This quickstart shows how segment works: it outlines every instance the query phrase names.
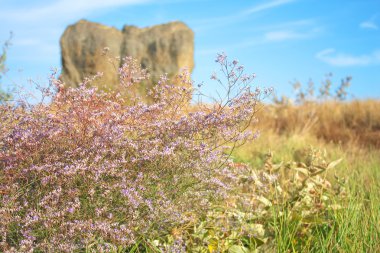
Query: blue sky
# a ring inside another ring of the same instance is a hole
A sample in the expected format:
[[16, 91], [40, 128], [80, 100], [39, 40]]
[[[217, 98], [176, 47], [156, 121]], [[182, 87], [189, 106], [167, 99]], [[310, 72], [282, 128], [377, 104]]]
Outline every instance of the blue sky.
[[269, 0], [265, 1], [231, 0], [212, 0], [208, 1], [196, 0], [163, 0], [159, 1], [141, 0], [62, 0], [56, 1], [38, 0], [0, 0], [0, 42], [6, 41], [11, 30], [14, 35], [8, 57], [7, 64], [10, 71], [2, 80], [3, 87], [15, 83], [25, 87], [30, 85], [26, 80], [31, 79], [41, 84], [45, 83], [52, 67], [60, 68], [60, 56], [59, 39], [66, 26], [83, 19], [101, 23], [121, 29], [124, 24], [145, 27], [176, 20], [184, 21], [195, 33], [195, 67], [193, 78], [197, 84], [204, 81], [206, 89], [210, 91], [218, 88], [209, 78], [213, 71], [218, 69], [214, 62], [216, 53], [224, 51], [229, 57], [238, 59], [248, 71], [256, 73], [257, 77], [255, 84], [261, 86], [273, 86], [277, 94], [292, 95], [291, 82], [296, 79], [306, 84], [311, 77], [318, 86], [327, 73], [333, 73], [334, 84], [338, 85], [341, 79], [348, 75], [353, 77], [351, 92], [357, 98], [380, 98], [380, 0]]

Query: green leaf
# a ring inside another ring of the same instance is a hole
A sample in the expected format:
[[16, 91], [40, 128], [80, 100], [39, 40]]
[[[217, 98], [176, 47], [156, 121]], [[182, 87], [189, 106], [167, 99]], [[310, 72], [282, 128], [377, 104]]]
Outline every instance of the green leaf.
[[259, 236], [260, 237], [264, 237], [265, 231], [264, 226], [261, 224], [247, 224], [247, 226], [246, 227], [253, 233]]
[[264, 239], [262, 239], [255, 237], [243, 236], [241, 239], [242, 242], [244, 246], [249, 248], [249, 250], [255, 250], [259, 247], [265, 243]]
[[334, 168], [335, 166], [339, 164], [342, 160], [342, 158], [339, 159], [328, 164], [327, 168], [326, 169], [326, 170]]
[[280, 169], [283, 165], [283, 164], [282, 160], [279, 164], [276, 164], [272, 165], [272, 171], [276, 171]]
[[232, 246], [228, 249], [228, 253], [249, 253], [249, 251], [246, 247], [238, 245], [234, 245]]
[[303, 174], [307, 176], [309, 176], [310, 173], [309, 172], [307, 169], [299, 167], [293, 169], [295, 170], [302, 173]]
[[265, 196], [261, 196], [256, 199], [258, 200], [266, 206], [272, 206], [272, 205], [271, 201], [264, 197]]
[[210, 253], [217, 251], [219, 247], [219, 242], [217, 238], [211, 238], [208, 242], [208, 249]]

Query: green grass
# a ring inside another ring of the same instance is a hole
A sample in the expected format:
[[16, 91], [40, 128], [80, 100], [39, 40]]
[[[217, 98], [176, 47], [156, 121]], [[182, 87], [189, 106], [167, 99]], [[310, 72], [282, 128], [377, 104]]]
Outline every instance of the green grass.
[[273, 233], [273, 245], [276, 252], [380, 252], [380, 150], [374, 149], [363, 149], [353, 146], [327, 143], [307, 134], [299, 135], [278, 135], [269, 131], [263, 133], [260, 139], [238, 149], [234, 154], [236, 160], [240, 162], [246, 162], [255, 167], [263, 166], [265, 154], [269, 151], [273, 152], [273, 162], [288, 161], [302, 161], [305, 150], [311, 146], [325, 150], [327, 156], [330, 161], [343, 157], [342, 163], [334, 171], [330, 171], [327, 176], [334, 181], [335, 175], [346, 179], [347, 198], [343, 199], [336, 197], [333, 201], [342, 206], [342, 209], [326, 211], [321, 217], [313, 217], [321, 222], [308, 225], [307, 221], [292, 217], [285, 206], [280, 210], [276, 207], [272, 207], [273, 219], [270, 223]]
[[[323, 151], [328, 162], [343, 158], [340, 164], [327, 172], [326, 177], [333, 186], [344, 186], [344, 193], [337, 195], [328, 195], [336, 208], [322, 208], [314, 214], [305, 216], [292, 207], [292, 202], [288, 201], [283, 204], [275, 204], [268, 207], [266, 215], [256, 215], [257, 210], [253, 208], [247, 211], [242, 211], [220, 202], [215, 209], [206, 216], [177, 228], [170, 233], [157, 238], [142, 238], [133, 247], [115, 250], [115, 252], [160, 252], [164, 249], [169, 252], [178, 250], [175, 245], [180, 237], [188, 252], [198, 252], [202, 253], [215, 252], [241, 253], [258, 252], [335, 252], [340, 253], [353, 252], [380, 252], [380, 149], [365, 149], [352, 145], [342, 145], [327, 143], [307, 134], [299, 134], [279, 135], [267, 130], [259, 139], [236, 150], [233, 155], [236, 162], [248, 163], [255, 170], [259, 171], [265, 167], [268, 152], [273, 152], [272, 164], [291, 162], [306, 162], [309, 148], [313, 147]], [[255, 232], [252, 237], [243, 232], [251, 227]], [[237, 187], [236, 194], [242, 194], [241, 189]]]

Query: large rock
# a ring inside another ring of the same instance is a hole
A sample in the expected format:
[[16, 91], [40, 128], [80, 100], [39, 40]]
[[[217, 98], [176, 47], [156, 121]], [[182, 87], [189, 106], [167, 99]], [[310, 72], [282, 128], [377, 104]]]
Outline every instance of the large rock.
[[[103, 78], [94, 84], [105, 90], [116, 88], [118, 81], [117, 69], [121, 66], [123, 57], [127, 56], [131, 56], [138, 60], [144, 68], [147, 68], [151, 77], [151, 81], [140, 87], [140, 92], [145, 93], [145, 88], [158, 80], [159, 76], [165, 73], [171, 76], [179, 72], [180, 68], [187, 67], [192, 71], [194, 64], [193, 53], [194, 55], [194, 35], [191, 29], [181, 22], [175, 22], [141, 29], [134, 26], [124, 26], [122, 31], [96, 23], [82, 20], [68, 27], [65, 31], [60, 40], [62, 56], [62, 73], [61, 78], [67, 86], [77, 86], [82, 82], [84, 78], [94, 75], [98, 72], [104, 72]], [[108, 57], [104, 56], [104, 48], [109, 48]], [[113, 57], [112, 63], [108, 60]]]

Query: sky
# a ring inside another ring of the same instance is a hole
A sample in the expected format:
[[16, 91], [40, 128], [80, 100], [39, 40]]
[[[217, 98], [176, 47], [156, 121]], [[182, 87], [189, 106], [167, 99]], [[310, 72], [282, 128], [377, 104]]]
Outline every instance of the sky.
[[256, 73], [254, 84], [261, 87], [273, 87], [277, 95], [294, 96], [291, 83], [297, 80], [306, 85], [311, 78], [318, 87], [328, 73], [332, 73], [334, 89], [339, 85], [342, 78], [352, 76], [352, 83], [349, 90], [351, 97], [361, 99], [380, 98], [380, 0], [257, 0], [163, 0], [159, 1], [147, 0], [20, 0], [0, 0], [0, 44], [9, 38], [9, 32], [13, 33], [12, 44], [9, 50], [6, 63], [9, 71], [1, 81], [4, 89], [16, 86], [27, 87], [31, 86], [31, 80], [42, 85], [47, 82], [51, 68], [61, 68], [59, 40], [66, 27], [82, 19], [100, 23], [120, 29], [125, 25], [134, 25], [140, 27], [146, 27], [178, 20], [186, 23], [195, 33], [195, 68], [192, 76], [195, 83], [204, 83], [205, 89], [211, 92], [218, 89], [217, 84], [210, 79], [211, 74], [219, 69], [214, 60], [217, 53], [225, 52], [231, 60], [236, 59], [245, 66], [247, 73]]

